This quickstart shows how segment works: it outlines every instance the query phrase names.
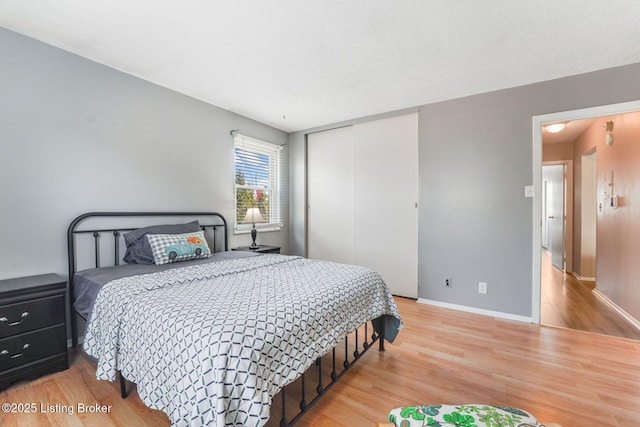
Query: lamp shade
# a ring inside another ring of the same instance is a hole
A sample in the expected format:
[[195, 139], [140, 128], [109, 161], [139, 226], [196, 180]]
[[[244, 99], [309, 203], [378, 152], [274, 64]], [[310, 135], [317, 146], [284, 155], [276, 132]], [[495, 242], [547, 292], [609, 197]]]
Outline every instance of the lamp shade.
[[261, 215], [259, 209], [260, 208], [254, 207], [256, 208], [251, 208], [247, 209], [247, 211], [242, 223], [248, 224], [251, 223], [264, 223], [265, 221]]

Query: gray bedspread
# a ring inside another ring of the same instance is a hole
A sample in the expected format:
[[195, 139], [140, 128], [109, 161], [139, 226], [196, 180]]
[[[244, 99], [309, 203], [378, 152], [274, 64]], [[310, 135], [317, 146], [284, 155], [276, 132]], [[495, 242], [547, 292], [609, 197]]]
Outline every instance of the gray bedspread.
[[259, 253], [243, 251], [228, 251], [226, 252], [217, 252], [208, 258], [198, 259], [182, 262], [178, 264], [173, 263], [160, 265], [150, 264], [127, 264], [116, 266], [89, 269], [78, 272], [74, 275], [74, 295], [75, 297], [74, 308], [84, 319], [88, 319], [99, 291], [107, 283], [114, 280], [126, 277], [163, 271], [180, 267], [217, 262], [231, 259], [251, 257], [260, 255]]
[[139, 396], [148, 407], [165, 411], [174, 426], [263, 426], [268, 420], [272, 398], [282, 387], [298, 378], [317, 358], [325, 354], [362, 323], [383, 316], [388, 319], [386, 336], [391, 341], [402, 325], [396, 305], [386, 285], [378, 274], [367, 268], [289, 256], [264, 254], [260, 256], [194, 265], [114, 280], [103, 286], [97, 297], [88, 325], [84, 344], [86, 353], [97, 358], [97, 375], [98, 379], [115, 380], [118, 369], [126, 378], [136, 383]]

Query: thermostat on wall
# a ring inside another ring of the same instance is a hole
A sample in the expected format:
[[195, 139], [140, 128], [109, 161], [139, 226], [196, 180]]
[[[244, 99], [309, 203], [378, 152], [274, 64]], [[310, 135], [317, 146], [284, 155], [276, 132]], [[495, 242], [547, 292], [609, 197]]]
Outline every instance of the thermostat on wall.
[[618, 196], [612, 196], [610, 199], [610, 207], [615, 208], [613, 209], [618, 208]]

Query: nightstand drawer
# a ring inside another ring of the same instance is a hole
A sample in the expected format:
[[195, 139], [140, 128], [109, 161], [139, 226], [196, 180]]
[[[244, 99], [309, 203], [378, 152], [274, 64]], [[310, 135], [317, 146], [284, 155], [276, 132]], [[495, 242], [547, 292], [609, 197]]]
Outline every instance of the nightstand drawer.
[[0, 340], [0, 370], [3, 371], [41, 359], [58, 354], [66, 352], [66, 337], [65, 324], [42, 329], [37, 331], [18, 335]]
[[0, 306], [0, 339], [49, 326], [65, 322], [65, 301], [64, 294], [54, 296], [11, 304]]

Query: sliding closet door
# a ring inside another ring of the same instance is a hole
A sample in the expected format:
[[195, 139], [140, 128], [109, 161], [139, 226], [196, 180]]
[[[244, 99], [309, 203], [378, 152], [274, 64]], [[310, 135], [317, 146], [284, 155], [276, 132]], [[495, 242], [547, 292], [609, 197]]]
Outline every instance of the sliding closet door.
[[366, 266], [380, 273], [394, 295], [417, 298], [418, 162], [418, 114], [410, 114], [312, 134], [307, 138], [307, 192], [308, 202], [307, 225], [308, 258], [321, 259]]
[[418, 222], [418, 117], [417, 113], [354, 125], [354, 263], [372, 268], [380, 273], [394, 295], [417, 298]]
[[308, 135], [307, 144], [307, 254], [309, 258], [353, 264], [353, 246], [354, 240], [353, 227], [353, 131], [351, 126]]

